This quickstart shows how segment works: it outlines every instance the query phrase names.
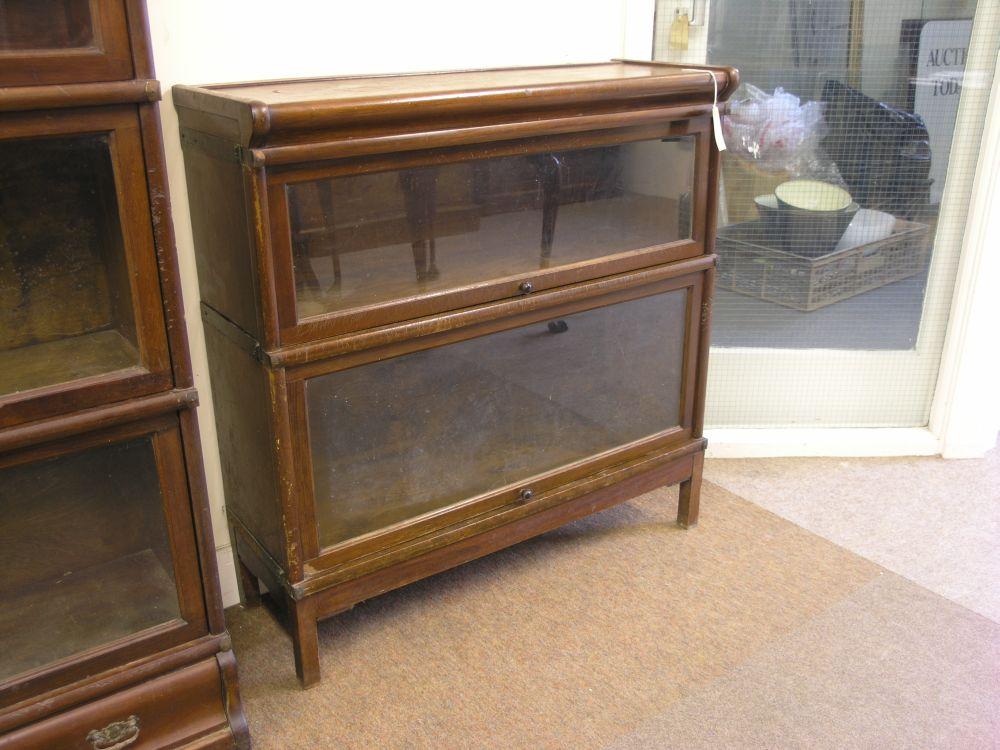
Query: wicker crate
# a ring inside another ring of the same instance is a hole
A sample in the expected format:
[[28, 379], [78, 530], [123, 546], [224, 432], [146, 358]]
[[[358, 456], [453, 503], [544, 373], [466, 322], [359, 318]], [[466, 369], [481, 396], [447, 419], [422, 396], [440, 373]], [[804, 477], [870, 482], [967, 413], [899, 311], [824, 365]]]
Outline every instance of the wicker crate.
[[893, 233], [887, 238], [815, 258], [803, 257], [769, 246], [767, 233], [761, 221], [751, 221], [719, 228], [716, 245], [719, 261], [717, 283], [720, 287], [803, 311], [811, 311], [922, 272], [926, 265], [928, 253], [928, 228], [926, 224], [897, 219]]

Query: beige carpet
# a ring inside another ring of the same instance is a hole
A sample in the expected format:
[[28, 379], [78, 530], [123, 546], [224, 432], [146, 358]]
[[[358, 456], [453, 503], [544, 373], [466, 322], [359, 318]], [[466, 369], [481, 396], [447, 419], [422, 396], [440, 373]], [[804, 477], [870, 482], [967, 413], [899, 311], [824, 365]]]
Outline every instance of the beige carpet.
[[321, 625], [322, 684], [304, 693], [296, 687], [289, 640], [265, 609], [229, 611], [249, 721], [256, 748], [524, 748], [853, 747], [990, 748], [1000, 739], [1000, 712], [997, 702], [999, 626], [710, 483], [704, 489], [701, 526], [686, 533], [673, 526], [677, 491], [665, 489], [471, 564], [370, 601]]
[[711, 481], [980, 614], [1000, 623], [1000, 446], [981, 459], [957, 460], [923, 457], [901, 458], [827, 458], [707, 460], [705, 475]]

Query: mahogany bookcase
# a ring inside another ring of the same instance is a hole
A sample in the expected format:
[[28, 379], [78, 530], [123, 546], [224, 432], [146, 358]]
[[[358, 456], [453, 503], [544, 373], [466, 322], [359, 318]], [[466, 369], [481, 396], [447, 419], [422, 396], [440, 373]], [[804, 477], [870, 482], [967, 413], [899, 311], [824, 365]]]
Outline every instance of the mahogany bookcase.
[[702, 420], [714, 265], [713, 242], [719, 162], [710, 127], [713, 96], [725, 100], [739, 82], [735, 69], [615, 61], [585, 65], [175, 87], [173, 99], [180, 118], [227, 501], [245, 601], [256, 602], [261, 581], [287, 611], [299, 677], [305, 686], [320, 679], [316, 623], [364, 599], [478, 557], [664, 484], [680, 483], [679, 523], [696, 523], [704, 446]]
[[236, 666], [223, 617], [195, 412], [196, 400], [186, 339], [157, 108], [160, 90], [153, 76], [145, 7], [139, 0], [13, 0], [0, 4], [0, 470], [0, 749], [15, 750], [66, 748], [249, 748], [249, 741], [238, 692]]

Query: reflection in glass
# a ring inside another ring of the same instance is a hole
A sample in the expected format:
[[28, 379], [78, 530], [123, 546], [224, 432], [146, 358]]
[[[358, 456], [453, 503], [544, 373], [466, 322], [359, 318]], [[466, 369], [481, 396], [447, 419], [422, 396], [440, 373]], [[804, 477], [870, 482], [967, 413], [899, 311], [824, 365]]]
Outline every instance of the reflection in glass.
[[107, 135], [0, 141], [0, 395], [139, 365], [139, 359], [128, 272], [119, 217], [116, 188]]
[[50, 50], [83, 48], [93, 46], [94, 42], [93, 22], [89, 0], [0, 0], [0, 54], [6, 51]]
[[461, 286], [545, 268], [556, 267], [663, 244], [690, 237], [695, 142], [689, 137], [630, 143], [578, 150], [511, 156], [312, 181], [290, 185], [288, 194], [299, 317]]
[[519, 481], [678, 425], [687, 291], [679, 290], [536, 323], [307, 380], [306, 400], [320, 541], [325, 546]]
[[0, 567], [0, 601], [0, 680], [25, 672], [179, 617], [172, 561], [161, 503], [158, 474], [149, 437], [31, 463], [0, 469]]

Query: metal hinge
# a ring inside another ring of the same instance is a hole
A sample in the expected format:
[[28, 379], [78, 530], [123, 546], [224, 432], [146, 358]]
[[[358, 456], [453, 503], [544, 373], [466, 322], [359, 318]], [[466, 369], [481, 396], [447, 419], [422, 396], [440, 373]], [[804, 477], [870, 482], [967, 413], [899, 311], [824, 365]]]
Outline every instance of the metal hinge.
[[245, 150], [241, 145], [232, 143], [232, 141], [191, 129], [183, 129], [181, 133], [182, 149], [196, 149], [216, 159], [233, 163], [242, 164], [245, 154]]

